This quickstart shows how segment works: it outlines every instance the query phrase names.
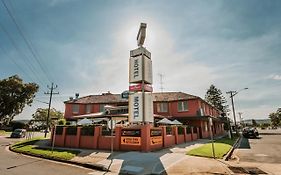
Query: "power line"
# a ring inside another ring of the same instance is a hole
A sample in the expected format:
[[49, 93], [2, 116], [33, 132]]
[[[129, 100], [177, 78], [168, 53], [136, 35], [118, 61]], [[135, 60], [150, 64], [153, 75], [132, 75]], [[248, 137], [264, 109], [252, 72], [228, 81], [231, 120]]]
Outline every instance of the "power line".
[[33, 78], [18, 64], [14, 59], [14, 58], [6, 53], [4, 48], [0, 45], [0, 48], [2, 51], [9, 59], [10, 60], [17, 66], [19, 70], [21, 70], [27, 77], [28, 75], [28, 77], [31, 81], [35, 82]]
[[13, 22], [15, 24], [18, 31], [21, 36], [26, 44], [32, 55], [35, 59], [35, 60], [39, 65], [44, 74], [49, 81], [52, 82], [49, 77], [46, 71], [42, 65], [37, 57], [37, 55], [35, 53], [34, 49], [33, 49], [31, 41], [27, 39], [27, 38], [24, 34], [21, 28], [17, 22], [14, 15], [12, 13], [9, 9], [4, 0], [0, 0], [2, 1], [2, 3], [7, 11]]
[[[25, 56], [23, 57], [27, 58], [29, 57], [22, 52], [20, 50], [13, 39], [10, 35], [8, 31], [4, 28], [4, 27], [0, 22], [0, 27], [4, 32], [7, 36], [8, 38], [11, 42], [13, 46], [18, 52], [19, 54]], [[27, 66], [28, 66], [30, 71], [33, 73], [34, 77], [36, 77], [37, 81], [41, 83], [41, 85], [45, 85], [45, 83], [41, 81], [41, 79], [39, 78], [37, 73], [36, 72], [35, 68], [34, 68], [32, 63], [30, 61], [30, 65], [25, 58], [24, 60], [23, 58], [23, 60]]]

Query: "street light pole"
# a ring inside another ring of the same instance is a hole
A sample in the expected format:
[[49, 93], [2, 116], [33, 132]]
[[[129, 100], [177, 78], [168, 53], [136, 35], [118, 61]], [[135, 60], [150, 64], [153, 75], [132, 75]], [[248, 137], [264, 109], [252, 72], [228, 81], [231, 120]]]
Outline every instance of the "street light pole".
[[229, 94], [230, 94], [230, 95], [232, 106], [233, 115], [235, 128], [236, 135], [238, 135], [237, 125], [236, 120], [235, 112], [234, 99], [233, 99], [235, 95], [237, 95], [240, 91], [245, 90], [249, 89], [248, 88], [244, 88], [238, 91], [229, 91], [225, 93]]

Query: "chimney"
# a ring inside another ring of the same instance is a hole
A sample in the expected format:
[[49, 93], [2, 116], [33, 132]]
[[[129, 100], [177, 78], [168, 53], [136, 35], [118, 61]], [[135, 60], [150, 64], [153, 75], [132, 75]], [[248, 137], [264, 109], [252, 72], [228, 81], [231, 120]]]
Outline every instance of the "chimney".
[[75, 99], [78, 99], [79, 97], [79, 93], [75, 93]]

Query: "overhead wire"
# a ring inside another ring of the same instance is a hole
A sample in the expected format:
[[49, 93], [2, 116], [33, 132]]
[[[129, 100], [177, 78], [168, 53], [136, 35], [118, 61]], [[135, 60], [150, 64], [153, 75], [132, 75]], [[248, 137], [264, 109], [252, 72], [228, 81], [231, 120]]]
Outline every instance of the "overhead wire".
[[49, 76], [47, 72], [43, 66], [42, 65], [38, 58], [34, 48], [32, 45], [32, 44], [31, 40], [28, 39], [23, 32], [23, 31], [17, 21], [11, 10], [10, 10], [4, 0], [1, 0], [3, 5], [4, 5], [5, 9], [7, 10], [8, 14], [12, 20], [16, 27], [20, 35], [23, 39], [26, 45], [36, 62], [37, 62], [43, 73], [46, 77], [49, 82], [52, 83], [52, 81]]
[[9, 57], [9, 61], [10, 60], [16, 65], [18, 69], [28, 77], [31, 81], [35, 82], [33, 78], [18, 64], [15, 60], [14, 57], [11, 56], [7, 53], [6, 52], [4, 48], [0, 45], [0, 49], [2, 50], [3, 54], [5, 54], [8, 59]]
[[[22, 52], [21, 51], [14, 40], [10, 35], [8, 31], [4, 28], [4, 27], [0, 22], [0, 29], [2, 29], [12, 44], [13, 46], [19, 54], [25, 56], [23, 57], [28, 58], [28, 56]], [[29, 69], [33, 74], [36, 79], [42, 86], [46, 84], [40, 79], [40, 78], [36, 72], [36, 71], [32, 63], [29, 64], [27, 61], [27, 59], [22, 59], [25, 63]]]

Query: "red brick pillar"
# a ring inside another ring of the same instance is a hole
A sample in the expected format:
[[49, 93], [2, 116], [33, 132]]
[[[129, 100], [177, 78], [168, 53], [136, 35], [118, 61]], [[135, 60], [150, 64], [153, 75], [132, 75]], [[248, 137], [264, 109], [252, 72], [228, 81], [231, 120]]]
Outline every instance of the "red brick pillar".
[[194, 139], [193, 136], [194, 131], [193, 133], [193, 128], [195, 127], [191, 126], [190, 128], [191, 132], [191, 141], [195, 140]]
[[62, 147], [66, 146], [65, 145], [66, 133], [66, 127], [63, 127], [62, 137], [63, 143]]
[[76, 139], [75, 143], [75, 147], [79, 148], [80, 144], [81, 132], [81, 127], [77, 127]]
[[149, 152], [150, 150], [150, 133], [151, 125], [149, 124], [144, 124], [146, 125], [142, 125], [141, 128], [141, 151], [145, 152]]
[[115, 148], [116, 151], [120, 150], [121, 142], [121, 135], [122, 127], [119, 126], [115, 128], [115, 143], [116, 143], [114, 148]]
[[172, 127], [172, 128], [174, 135], [175, 139], [175, 143], [173, 144], [178, 144], [179, 143], [178, 136], [178, 128], [179, 127], [176, 126]]
[[184, 142], [187, 142], [187, 138], [186, 127], [184, 127]]
[[167, 136], [166, 131], [166, 126], [161, 126], [162, 130], [162, 135], [163, 145], [162, 145], [165, 149], [166, 145], [166, 134]]
[[101, 131], [102, 127], [101, 126], [97, 126], [93, 129], [95, 129], [94, 136], [94, 142], [93, 149], [98, 149], [99, 148], [98, 145], [99, 138], [101, 134]]

